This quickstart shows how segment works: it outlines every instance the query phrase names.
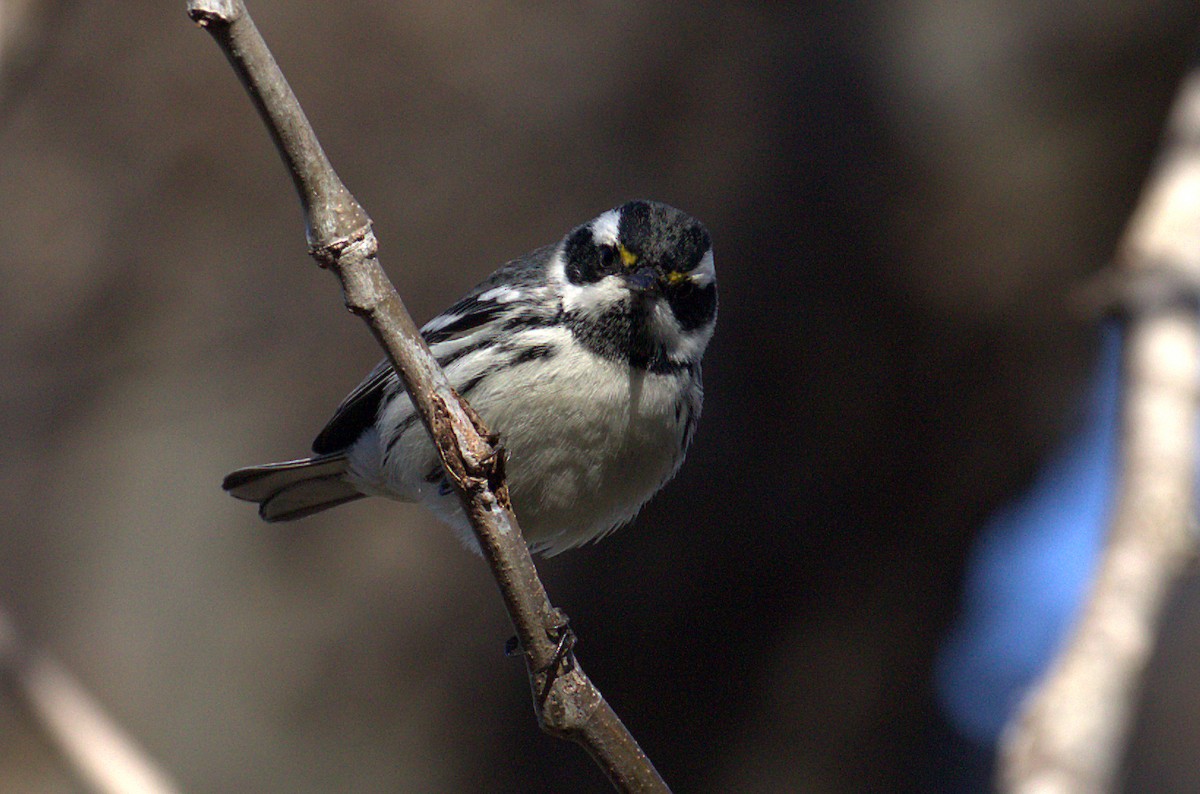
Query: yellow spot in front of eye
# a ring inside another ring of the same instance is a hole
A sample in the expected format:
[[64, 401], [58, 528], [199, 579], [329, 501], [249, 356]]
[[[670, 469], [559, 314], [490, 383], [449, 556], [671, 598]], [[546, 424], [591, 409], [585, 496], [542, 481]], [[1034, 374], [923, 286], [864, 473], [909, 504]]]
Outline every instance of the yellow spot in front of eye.
[[632, 268], [638, 261], [638, 256], [623, 245], [618, 245], [618, 249], [623, 265], [628, 268]]
[[690, 280], [690, 275], [685, 272], [676, 271], [665, 274], [664, 280], [671, 286], [677, 286], [686, 281]]

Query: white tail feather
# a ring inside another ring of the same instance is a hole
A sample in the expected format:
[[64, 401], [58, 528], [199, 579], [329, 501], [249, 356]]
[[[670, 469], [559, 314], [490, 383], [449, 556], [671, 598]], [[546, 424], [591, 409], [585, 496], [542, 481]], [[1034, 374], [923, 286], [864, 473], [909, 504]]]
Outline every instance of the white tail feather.
[[260, 516], [270, 522], [295, 520], [361, 497], [362, 493], [344, 478], [349, 465], [343, 452], [318, 457], [247, 467], [233, 472], [224, 479], [223, 486], [233, 497], [258, 503]]

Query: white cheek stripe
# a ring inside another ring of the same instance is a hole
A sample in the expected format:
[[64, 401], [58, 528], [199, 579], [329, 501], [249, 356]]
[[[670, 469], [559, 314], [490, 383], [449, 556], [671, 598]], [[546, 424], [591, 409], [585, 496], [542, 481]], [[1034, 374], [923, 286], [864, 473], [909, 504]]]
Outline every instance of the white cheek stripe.
[[573, 285], [567, 278], [565, 272], [565, 256], [560, 248], [555, 254], [547, 270], [547, 276], [550, 284], [557, 286], [563, 308], [568, 311], [594, 312], [609, 300], [619, 297], [611, 294], [611, 288], [616, 286], [616, 276], [610, 276], [594, 284], [588, 285]]
[[578, 311], [586, 315], [598, 316], [611, 307], [627, 298], [629, 293], [618, 276], [610, 275], [598, 281], [587, 285], [564, 284], [561, 291], [563, 309], [570, 311]]
[[689, 331], [683, 331], [673, 313], [665, 303], [658, 303], [650, 318], [655, 335], [666, 344], [668, 358], [676, 362], [698, 361], [702, 355], [713, 332], [716, 321], [711, 321], [700, 327]]
[[554, 254], [547, 270], [547, 277], [550, 284], [557, 286], [564, 308], [569, 310], [575, 308], [581, 303], [583, 298], [582, 287], [571, 283], [567, 278], [565, 272], [565, 257], [561, 247]]

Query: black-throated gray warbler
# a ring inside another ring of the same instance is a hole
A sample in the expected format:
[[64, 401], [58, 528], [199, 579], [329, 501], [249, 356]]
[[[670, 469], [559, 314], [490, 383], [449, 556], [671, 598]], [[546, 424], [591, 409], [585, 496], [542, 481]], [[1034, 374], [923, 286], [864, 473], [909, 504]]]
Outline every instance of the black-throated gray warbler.
[[[608, 211], [568, 233], [562, 241], [508, 262], [421, 330], [454, 387], [466, 397], [507, 449], [510, 496], [527, 541], [535, 549], [551, 555], [601, 537], [628, 521], [679, 470], [702, 406], [701, 357], [714, 329], [718, 302], [710, 235], [699, 222], [679, 210], [657, 202], [633, 201]], [[394, 370], [385, 360], [347, 397], [313, 443], [314, 457], [241, 469], [225, 477], [224, 486], [234, 497], [260, 503], [260, 515], [269, 522], [294, 520], [367, 495], [423, 502], [458, 531], [469, 547], [476, 545], [459, 503], [446, 482], [433, 448]]]

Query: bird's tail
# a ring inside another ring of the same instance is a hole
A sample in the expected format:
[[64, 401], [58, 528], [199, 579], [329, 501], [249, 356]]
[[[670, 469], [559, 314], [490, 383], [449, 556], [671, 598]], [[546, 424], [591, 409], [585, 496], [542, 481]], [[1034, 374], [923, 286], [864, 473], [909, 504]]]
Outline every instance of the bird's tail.
[[342, 452], [303, 459], [253, 466], [237, 470], [224, 477], [223, 488], [236, 498], [259, 503], [259, 515], [267, 522], [289, 521], [305, 517], [365, 496], [345, 479], [349, 461]]

